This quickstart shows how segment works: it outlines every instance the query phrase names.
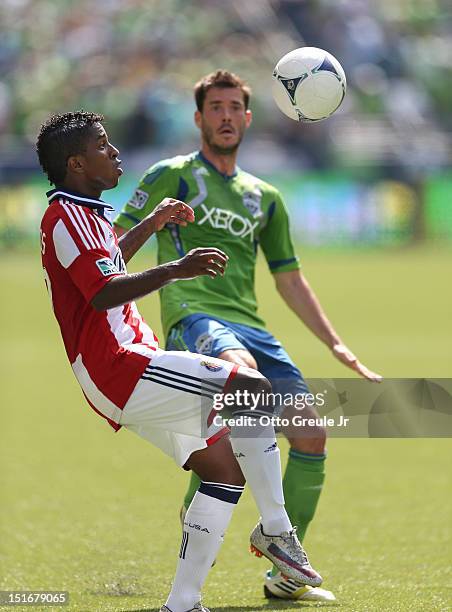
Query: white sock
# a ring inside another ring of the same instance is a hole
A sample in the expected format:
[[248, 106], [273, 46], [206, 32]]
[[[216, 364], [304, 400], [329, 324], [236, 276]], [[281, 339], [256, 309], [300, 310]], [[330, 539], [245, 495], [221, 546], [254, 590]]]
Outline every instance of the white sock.
[[173, 612], [185, 612], [192, 609], [195, 604], [201, 600], [201, 590], [210, 569], [223, 541], [223, 536], [231, 518], [233, 510], [243, 491], [243, 487], [219, 483], [212, 483], [202, 482], [189, 507], [184, 522], [184, 528], [178, 564], [171, 591], [165, 605]]
[[[285, 509], [281, 473], [280, 454], [273, 427], [260, 425], [256, 422], [255, 427], [232, 426], [230, 440], [235, 455], [261, 514], [263, 531], [268, 535], [278, 535], [285, 531], [290, 531], [292, 527], [290, 520]], [[251, 435], [255, 437], [242, 437]]]

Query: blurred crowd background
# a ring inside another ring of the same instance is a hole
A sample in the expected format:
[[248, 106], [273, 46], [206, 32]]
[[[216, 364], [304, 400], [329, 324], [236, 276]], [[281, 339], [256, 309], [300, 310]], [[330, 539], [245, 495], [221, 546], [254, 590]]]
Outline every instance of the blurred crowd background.
[[[452, 216], [450, 198], [452, 186], [452, 3], [446, 0], [219, 0], [1, 0], [0, 13], [0, 245], [10, 247], [20, 245], [36, 232], [36, 223], [43, 209], [46, 184], [37, 167], [34, 144], [40, 123], [51, 113], [81, 108], [105, 113], [111, 141], [120, 146], [127, 176], [111, 198], [117, 208], [127, 198], [140, 174], [156, 160], [196, 149], [199, 137], [193, 123], [193, 83], [206, 73], [221, 66], [233, 70], [246, 79], [252, 87], [253, 125], [245, 139], [239, 160], [242, 167], [272, 181], [282, 189], [292, 213], [297, 241], [317, 245], [405, 244], [418, 240], [452, 240]], [[317, 124], [299, 125], [279, 113], [270, 95], [272, 69], [280, 57], [290, 50], [305, 45], [321, 47], [333, 53], [345, 68], [349, 88], [343, 105], [334, 117]]]

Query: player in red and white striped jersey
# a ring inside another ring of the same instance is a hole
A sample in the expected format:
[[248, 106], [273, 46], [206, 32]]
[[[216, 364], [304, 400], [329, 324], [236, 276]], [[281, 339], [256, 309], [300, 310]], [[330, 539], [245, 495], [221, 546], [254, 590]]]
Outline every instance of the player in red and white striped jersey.
[[[116, 236], [106, 218], [108, 206], [93, 198], [82, 197], [67, 190], [55, 189], [48, 192], [49, 206], [42, 220], [41, 229], [42, 258], [48, 290], [51, 295], [54, 311], [59, 323], [67, 354], [76, 375], [91, 405], [102, 413], [115, 428], [119, 428], [120, 411], [125, 405], [158, 345], [157, 338], [141, 317], [134, 302], [106, 310], [97, 310], [89, 306], [92, 299], [112, 278], [125, 274], [125, 266]], [[104, 408], [101, 394], [111, 401]], [[111, 405], [115, 405], [117, 409], [111, 411]]]
[[41, 222], [41, 252], [46, 282], [70, 363], [87, 400], [116, 430], [123, 426], [150, 441], [176, 460], [178, 464], [198, 473], [203, 481], [186, 514], [179, 563], [172, 589], [163, 611], [168, 612], [206, 611], [200, 602], [201, 588], [221, 544], [222, 538], [243, 488], [246, 477], [262, 517], [252, 536], [252, 544], [291, 577], [313, 586], [320, 584], [321, 578], [311, 567], [297, 539], [284, 507], [279, 456], [273, 426], [260, 425], [255, 414], [242, 405], [234, 406], [232, 412], [246, 416], [254, 422], [245, 438], [240, 426], [232, 425], [230, 439], [226, 428], [213, 419], [214, 398], [229, 384], [229, 391], [259, 395], [271, 390], [268, 381], [258, 372], [228, 362], [191, 353], [164, 351], [159, 348], [157, 338], [140, 316], [133, 300], [159, 289], [171, 281], [205, 275], [213, 277], [224, 272], [228, 257], [216, 248], [195, 248], [179, 260], [136, 274], [127, 274], [125, 264], [152, 234], [170, 223], [185, 224], [194, 220], [193, 210], [183, 202], [167, 198], [147, 217], [118, 240], [108, 217], [110, 207], [100, 199], [103, 190], [115, 187], [122, 173], [118, 150], [112, 146], [102, 125], [103, 116], [81, 111], [51, 117], [41, 128], [37, 143], [38, 158], [44, 171], [55, 188], [48, 193], [49, 206]]

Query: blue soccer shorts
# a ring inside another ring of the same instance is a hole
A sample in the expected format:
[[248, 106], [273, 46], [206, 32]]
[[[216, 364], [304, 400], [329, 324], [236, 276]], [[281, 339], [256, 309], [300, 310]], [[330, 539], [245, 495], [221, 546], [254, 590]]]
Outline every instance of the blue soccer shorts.
[[[265, 330], [231, 322], [201, 314], [195, 314], [186, 317], [177, 323], [170, 331], [167, 341], [166, 350], [186, 350], [214, 357], [229, 349], [244, 349], [250, 352], [256, 361], [259, 371], [271, 382], [273, 393], [289, 394], [293, 395], [310, 393], [301, 373], [280, 343], [275, 337]], [[283, 407], [275, 412], [280, 415]]]

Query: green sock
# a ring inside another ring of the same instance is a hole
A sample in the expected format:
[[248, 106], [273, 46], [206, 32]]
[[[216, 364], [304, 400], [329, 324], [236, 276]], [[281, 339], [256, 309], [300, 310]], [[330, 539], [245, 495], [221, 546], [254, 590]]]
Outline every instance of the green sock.
[[[309, 524], [314, 516], [323, 485], [325, 475], [324, 471], [326, 455], [322, 454], [309, 454], [290, 449], [288, 461], [283, 480], [283, 485], [286, 510], [293, 525], [297, 527], [297, 535], [302, 543]], [[276, 574], [279, 570], [273, 567], [272, 574]]]
[[184, 499], [184, 505], [187, 510], [190, 505], [192, 500], [201, 483], [201, 480], [196, 473], [192, 471], [188, 489], [186, 492]]

